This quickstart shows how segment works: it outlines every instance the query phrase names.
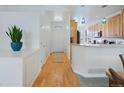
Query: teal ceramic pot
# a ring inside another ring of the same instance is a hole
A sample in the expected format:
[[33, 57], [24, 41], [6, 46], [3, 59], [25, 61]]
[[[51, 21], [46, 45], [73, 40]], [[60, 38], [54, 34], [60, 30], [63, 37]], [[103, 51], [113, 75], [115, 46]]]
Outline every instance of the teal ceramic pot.
[[24, 42], [11, 42], [11, 47], [13, 50], [14, 51], [20, 51], [22, 47], [23, 43]]

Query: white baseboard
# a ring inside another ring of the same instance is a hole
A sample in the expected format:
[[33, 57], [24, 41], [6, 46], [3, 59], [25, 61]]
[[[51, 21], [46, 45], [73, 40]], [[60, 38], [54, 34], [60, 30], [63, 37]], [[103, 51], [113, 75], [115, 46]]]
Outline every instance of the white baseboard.
[[32, 87], [32, 86], [37, 78], [40, 72], [41, 72], [41, 68], [40, 67], [34, 78], [32, 81], [31, 85], [28, 87]]
[[44, 59], [44, 60], [43, 64], [41, 64], [39, 69], [37, 73], [36, 74], [36, 75], [32, 81], [31, 85], [29, 86], [31, 87], [37, 78], [39, 74], [42, 70], [42, 67], [46, 62], [50, 54]]
[[74, 70], [74, 72], [84, 77], [89, 78], [102, 77], [108, 77], [104, 74], [92, 74], [82, 73], [78, 71]]

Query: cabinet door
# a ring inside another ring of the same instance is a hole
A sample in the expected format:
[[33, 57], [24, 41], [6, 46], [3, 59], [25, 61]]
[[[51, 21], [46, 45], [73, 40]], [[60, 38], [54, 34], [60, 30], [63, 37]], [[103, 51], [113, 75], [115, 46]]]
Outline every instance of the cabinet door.
[[96, 24], [98, 23], [94, 24], [94, 31], [97, 31], [98, 29], [98, 24]]
[[106, 29], [106, 24], [102, 24], [101, 22], [101, 28], [100, 29], [102, 32], [102, 37], [106, 37], [107, 36]]
[[121, 14], [117, 15], [108, 19], [108, 37], [122, 37], [122, 35], [121, 30], [122, 32], [121, 27]]
[[121, 15], [118, 15], [114, 17], [112, 21], [113, 25], [113, 30], [112, 28], [113, 33], [113, 37], [122, 37], [120, 35], [121, 29], [119, 28], [121, 28], [120, 24], [121, 26], [120, 21]]
[[98, 30], [101, 31], [102, 31], [102, 24], [100, 23], [98, 23]]
[[112, 37], [112, 18], [109, 18], [107, 24], [108, 22], [108, 35], [106, 36], [111, 37]]
[[124, 37], [124, 9], [122, 12], [122, 37]]
[[88, 27], [88, 31], [91, 31], [91, 27], [89, 25]]
[[[124, 31], [123, 33], [124, 29], [124, 11], [121, 16], [121, 14], [119, 14], [117, 15], [110, 18], [109, 18], [105, 24], [100, 23], [96, 23], [89, 26], [89, 31], [102, 31], [102, 36], [105, 37], [124, 37]], [[123, 31], [122, 28], [122, 16], [123, 18]]]
[[94, 25], [92, 23], [91, 28], [92, 30], [90, 31], [94, 32]]
[[105, 37], [108, 37], [108, 21], [104, 24], [103, 24]]
[[98, 23], [94, 24], [94, 31], [102, 31], [102, 24], [101, 23]]
[[109, 22], [110, 24], [110, 21], [105, 22], [107, 23], [101, 23], [101, 29], [100, 29], [102, 32], [102, 37], [108, 37], [108, 33], [109, 35], [108, 30], [108, 23], [110, 26]]
[[88, 30], [90, 32], [94, 31], [93, 30], [93, 26], [91, 25], [89, 25]]

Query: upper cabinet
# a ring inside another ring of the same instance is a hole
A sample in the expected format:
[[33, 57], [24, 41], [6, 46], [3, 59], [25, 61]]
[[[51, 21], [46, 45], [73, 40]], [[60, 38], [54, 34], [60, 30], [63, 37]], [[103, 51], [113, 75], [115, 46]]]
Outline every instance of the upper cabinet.
[[88, 31], [93, 32], [98, 31], [102, 31], [102, 35], [103, 37], [107, 36], [108, 32], [107, 33], [108, 28], [107, 30], [107, 24], [103, 24], [99, 22], [100, 23], [96, 23], [88, 26]]
[[124, 38], [124, 10], [122, 10], [122, 35]]
[[122, 20], [121, 19], [122, 15], [120, 14], [117, 15], [112, 17], [108, 19], [107, 23], [108, 27], [107, 25], [108, 31], [107, 29], [108, 33], [107, 37], [123, 37], [122, 30]]
[[107, 22], [104, 24], [101, 23], [102, 27], [101, 32], [102, 30], [102, 37], [108, 37], [108, 23]]
[[102, 31], [102, 37], [111, 37], [120, 38], [124, 37], [124, 31], [123, 33], [124, 29], [124, 10], [123, 12], [119, 14], [112, 17], [108, 18], [106, 23], [105, 24], [101, 23], [101, 22], [90, 25], [88, 28], [89, 31]]

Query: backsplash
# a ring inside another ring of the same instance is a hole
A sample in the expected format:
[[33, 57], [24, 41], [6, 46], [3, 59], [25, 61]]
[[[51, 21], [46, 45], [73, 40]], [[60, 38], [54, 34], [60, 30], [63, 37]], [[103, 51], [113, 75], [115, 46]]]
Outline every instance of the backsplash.
[[89, 38], [88, 41], [88, 43], [101, 44], [124, 44], [124, 38]]

